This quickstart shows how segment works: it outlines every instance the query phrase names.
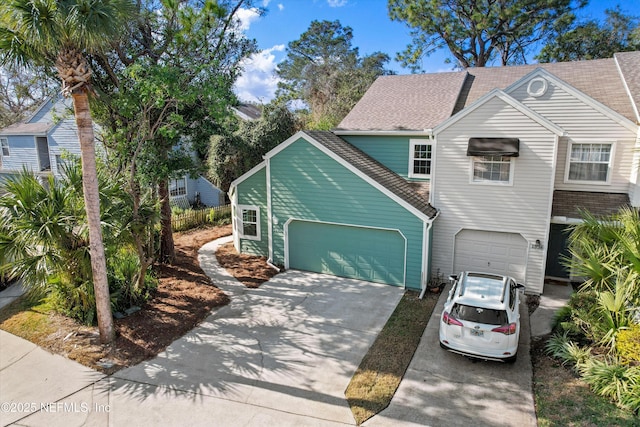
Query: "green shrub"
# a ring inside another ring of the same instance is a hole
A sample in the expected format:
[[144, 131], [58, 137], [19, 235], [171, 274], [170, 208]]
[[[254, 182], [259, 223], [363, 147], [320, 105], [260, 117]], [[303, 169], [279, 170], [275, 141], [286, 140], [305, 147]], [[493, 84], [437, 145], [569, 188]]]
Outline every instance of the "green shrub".
[[579, 367], [585, 363], [591, 356], [591, 350], [587, 347], [581, 347], [576, 343], [570, 340], [568, 331], [561, 334], [555, 333], [547, 342], [545, 349], [546, 353], [553, 357], [561, 360], [563, 365], [570, 364], [576, 367]]
[[180, 207], [181, 206], [173, 205], [172, 204], [171, 209], [172, 216], [175, 215], [179, 215], [184, 213], [185, 211], [185, 209]]
[[231, 211], [230, 204], [226, 206], [222, 206], [217, 208], [211, 208], [209, 213], [208, 220], [211, 224], [223, 225], [227, 223], [231, 220]]
[[52, 276], [49, 282], [49, 286], [46, 293], [45, 301], [56, 311], [81, 322], [87, 325], [92, 325], [95, 321], [96, 310], [95, 297], [93, 283], [90, 281], [76, 281], [66, 280], [58, 276]]
[[135, 253], [131, 250], [122, 249], [108, 259], [108, 275], [112, 309], [115, 311], [123, 311], [135, 305], [139, 305], [145, 302], [150, 296], [150, 292], [157, 288], [158, 281], [149, 269], [145, 274], [144, 284], [140, 289], [137, 285], [138, 274], [140, 274], [140, 266], [139, 259]]
[[231, 219], [231, 209], [230, 205], [218, 207], [194, 210], [190, 209], [183, 212], [177, 215], [172, 215], [172, 228], [174, 232], [184, 231], [199, 227], [207, 224], [222, 225], [230, 223]]
[[640, 364], [640, 325], [636, 324], [629, 328], [619, 331], [616, 342], [616, 349], [622, 363], [629, 364]]
[[622, 406], [627, 408], [635, 412], [636, 414], [640, 412], [640, 382], [634, 384], [623, 392], [621, 402]]
[[571, 306], [565, 305], [556, 311], [552, 320], [552, 330], [558, 330], [563, 331], [563, 324], [571, 321], [571, 317], [573, 310]]
[[600, 360], [592, 358], [590, 359], [580, 367], [580, 371], [582, 379], [589, 384], [594, 392], [612, 400], [618, 405], [622, 407], [627, 407], [626, 402], [632, 402], [638, 400], [636, 395], [640, 381], [640, 367], [632, 367], [616, 363], [615, 361]]

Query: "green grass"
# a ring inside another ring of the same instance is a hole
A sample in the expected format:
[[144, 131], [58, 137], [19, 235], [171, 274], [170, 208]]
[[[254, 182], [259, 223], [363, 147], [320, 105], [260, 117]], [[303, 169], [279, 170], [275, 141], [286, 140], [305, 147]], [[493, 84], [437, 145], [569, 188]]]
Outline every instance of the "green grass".
[[347, 399], [357, 423], [360, 424], [381, 411], [388, 406], [411, 360], [437, 301], [439, 295], [427, 294], [423, 300], [418, 299], [418, 293], [407, 291], [390, 317], [379, 335], [365, 356], [345, 392]]
[[38, 343], [42, 339], [56, 331], [50, 323], [49, 315], [53, 309], [47, 304], [31, 300], [24, 295], [7, 306], [0, 310], [0, 329], [21, 337], [32, 342]]
[[631, 427], [640, 425], [640, 418], [630, 412], [619, 408], [607, 399], [594, 393], [585, 382], [579, 379], [575, 373], [568, 367], [562, 366], [559, 361], [543, 354], [539, 350], [533, 349], [534, 373], [533, 384], [538, 422], [538, 427], [555, 427], [610, 426]]

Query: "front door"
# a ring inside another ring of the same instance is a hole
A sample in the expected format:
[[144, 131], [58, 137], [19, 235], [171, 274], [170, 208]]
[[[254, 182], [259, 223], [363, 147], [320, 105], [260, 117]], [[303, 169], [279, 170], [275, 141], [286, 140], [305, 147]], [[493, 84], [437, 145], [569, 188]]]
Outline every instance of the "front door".
[[568, 228], [569, 226], [561, 224], [551, 224], [549, 238], [545, 276], [565, 279], [570, 278], [570, 272], [564, 264], [566, 258], [570, 256], [568, 245]]

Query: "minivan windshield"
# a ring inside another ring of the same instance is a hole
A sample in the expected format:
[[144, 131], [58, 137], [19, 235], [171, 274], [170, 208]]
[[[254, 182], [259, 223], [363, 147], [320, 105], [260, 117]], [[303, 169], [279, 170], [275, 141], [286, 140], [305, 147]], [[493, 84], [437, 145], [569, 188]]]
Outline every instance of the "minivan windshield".
[[455, 304], [452, 309], [451, 315], [460, 320], [493, 325], [504, 325], [508, 323], [508, 317], [505, 310], [498, 310], [460, 304]]

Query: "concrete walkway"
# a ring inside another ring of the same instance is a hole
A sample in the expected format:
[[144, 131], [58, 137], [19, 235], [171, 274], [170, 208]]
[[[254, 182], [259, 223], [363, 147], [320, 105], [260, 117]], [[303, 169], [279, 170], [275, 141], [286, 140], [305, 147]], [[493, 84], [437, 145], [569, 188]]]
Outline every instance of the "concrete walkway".
[[531, 334], [532, 338], [536, 338], [544, 336], [551, 333], [552, 324], [553, 318], [558, 309], [566, 305], [573, 290], [571, 284], [545, 284], [543, 296], [541, 294], [539, 307], [532, 313], [530, 321], [531, 325]]
[[16, 282], [0, 293], [0, 309], [1, 309], [15, 300], [19, 297], [24, 293], [24, 289], [21, 281], [16, 281]]

